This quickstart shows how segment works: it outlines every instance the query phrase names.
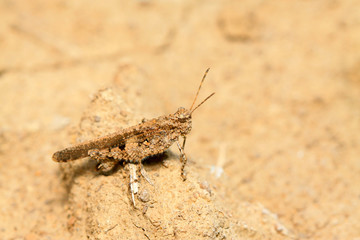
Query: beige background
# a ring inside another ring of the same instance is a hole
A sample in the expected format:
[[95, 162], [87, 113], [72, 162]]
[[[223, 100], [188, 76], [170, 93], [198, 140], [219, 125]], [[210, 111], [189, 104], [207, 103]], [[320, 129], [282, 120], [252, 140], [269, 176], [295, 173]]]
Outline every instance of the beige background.
[[[160, 189], [167, 177], [174, 176], [173, 194], [184, 191], [184, 197], [206, 188], [213, 193], [204, 206], [220, 206], [227, 214], [219, 229], [229, 229], [218, 234], [192, 235], [191, 228], [186, 234], [187, 221], [174, 227], [170, 232], [156, 227], [133, 227], [146, 234], [122, 235], [136, 239], [222, 239], [280, 239], [284, 238], [307, 239], [360, 239], [360, 136], [360, 9], [358, 1], [234, 1], [117, 1], [113, 0], [93, 1], [13, 1], [1, 0], [0, 5], [0, 239], [54, 239], [77, 238], [103, 239], [121, 237], [121, 225], [98, 234], [85, 224], [76, 224], [88, 218], [101, 220], [98, 212], [87, 213], [76, 197], [85, 195], [75, 189], [66, 189], [59, 165], [51, 160], [52, 153], [77, 141], [76, 137], [83, 136], [88, 132], [79, 132], [79, 124], [94, 106], [89, 103], [92, 96], [105, 87], [114, 87], [115, 96], [121, 96], [132, 114], [125, 116], [125, 123], [175, 112], [180, 105], [189, 108], [203, 73], [208, 66], [211, 70], [200, 94], [201, 99], [213, 91], [217, 94], [193, 115], [193, 129], [187, 140], [186, 152], [190, 160], [188, 169], [192, 177], [182, 186], [175, 174], [180, 174], [176, 155], [168, 161], [176, 167], [168, 169], [157, 164], [145, 166]], [[107, 193], [118, 191], [125, 196], [122, 212], [145, 223], [139, 210], [133, 209], [128, 198], [126, 170], [122, 167], [113, 176], [102, 176], [95, 181], [110, 181], [121, 177], [122, 187], [110, 183]], [[118, 83], [114, 75], [124, 67], [136, 70], [123, 80]], [[92, 169], [88, 169], [76, 184], [80, 190], [83, 181], [91, 180]], [[88, 198], [91, 209], [105, 202], [100, 198]], [[218, 178], [210, 171], [217, 166], [225, 172]], [[209, 211], [206, 220], [217, 218], [220, 214]], [[164, 202], [172, 202], [174, 196], [165, 194]], [[109, 126], [121, 128], [125, 126], [112, 121]], [[203, 229], [215, 229], [204, 221]], [[74, 213], [76, 202], [83, 211]], [[184, 218], [192, 211], [185, 206]], [[158, 217], [168, 219], [165, 207], [164, 213]], [[120, 100], [114, 100], [111, 104], [121, 104]], [[152, 192], [152, 198], [162, 197]], [[153, 209], [160, 209], [160, 205], [154, 204]], [[195, 202], [195, 208], [202, 202]]]

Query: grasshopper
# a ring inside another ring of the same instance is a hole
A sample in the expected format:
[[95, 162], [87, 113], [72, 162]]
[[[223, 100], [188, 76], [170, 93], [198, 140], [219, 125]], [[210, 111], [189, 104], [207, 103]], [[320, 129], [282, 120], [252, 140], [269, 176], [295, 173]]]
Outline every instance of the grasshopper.
[[[186, 109], [181, 107], [173, 114], [165, 115], [154, 119], [146, 120], [134, 126], [120, 130], [111, 134], [81, 143], [53, 153], [52, 159], [57, 162], [67, 162], [88, 156], [97, 161], [97, 170], [112, 168], [119, 162], [138, 164], [142, 167], [142, 162], [145, 158], [162, 153], [170, 147], [175, 141], [180, 151], [180, 161], [182, 162], [181, 173], [181, 177], [186, 181], [186, 177], [184, 170], [187, 160], [184, 150], [186, 141], [186, 137], [190, 132], [192, 128], [192, 113], [206, 101], [216, 93], [212, 93], [194, 108], [193, 108], [202, 85], [209, 70], [207, 69], [203, 77], [190, 109]], [[181, 147], [179, 141], [180, 136], [184, 139]]]

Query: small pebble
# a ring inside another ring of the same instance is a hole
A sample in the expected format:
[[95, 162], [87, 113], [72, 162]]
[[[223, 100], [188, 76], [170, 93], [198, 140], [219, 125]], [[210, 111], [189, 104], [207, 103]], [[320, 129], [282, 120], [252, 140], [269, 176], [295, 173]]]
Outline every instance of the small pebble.
[[211, 196], [211, 189], [209, 183], [207, 181], [203, 181], [199, 183], [200, 188], [206, 190]]
[[138, 196], [139, 200], [143, 202], [148, 202], [150, 199], [150, 195], [146, 189], [145, 189], [141, 191]]

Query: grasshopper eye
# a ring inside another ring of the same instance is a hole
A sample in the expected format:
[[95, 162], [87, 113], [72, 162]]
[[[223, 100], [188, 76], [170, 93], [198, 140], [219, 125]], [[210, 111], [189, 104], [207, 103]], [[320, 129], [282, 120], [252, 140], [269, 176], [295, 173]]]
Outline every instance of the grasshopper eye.
[[186, 122], [190, 117], [191, 119], [191, 116], [189, 112], [189, 111], [184, 108], [180, 107], [176, 113], [175, 114], [177, 120], [181, 122]]

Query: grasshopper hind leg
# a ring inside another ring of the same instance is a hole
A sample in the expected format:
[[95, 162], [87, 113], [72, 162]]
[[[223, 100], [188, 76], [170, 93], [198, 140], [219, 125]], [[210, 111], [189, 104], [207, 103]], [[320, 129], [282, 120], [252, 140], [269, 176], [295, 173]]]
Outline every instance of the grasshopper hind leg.
[[111, 173], [115, 169], [118, 162], [118, 161], [111, 158], [111, 152], [107, 149], [100, 150], [98, 149], [92, 149], [88, 151], [88, 155], [97, 162], [96, 166], [96, 170], [105, 173]]

